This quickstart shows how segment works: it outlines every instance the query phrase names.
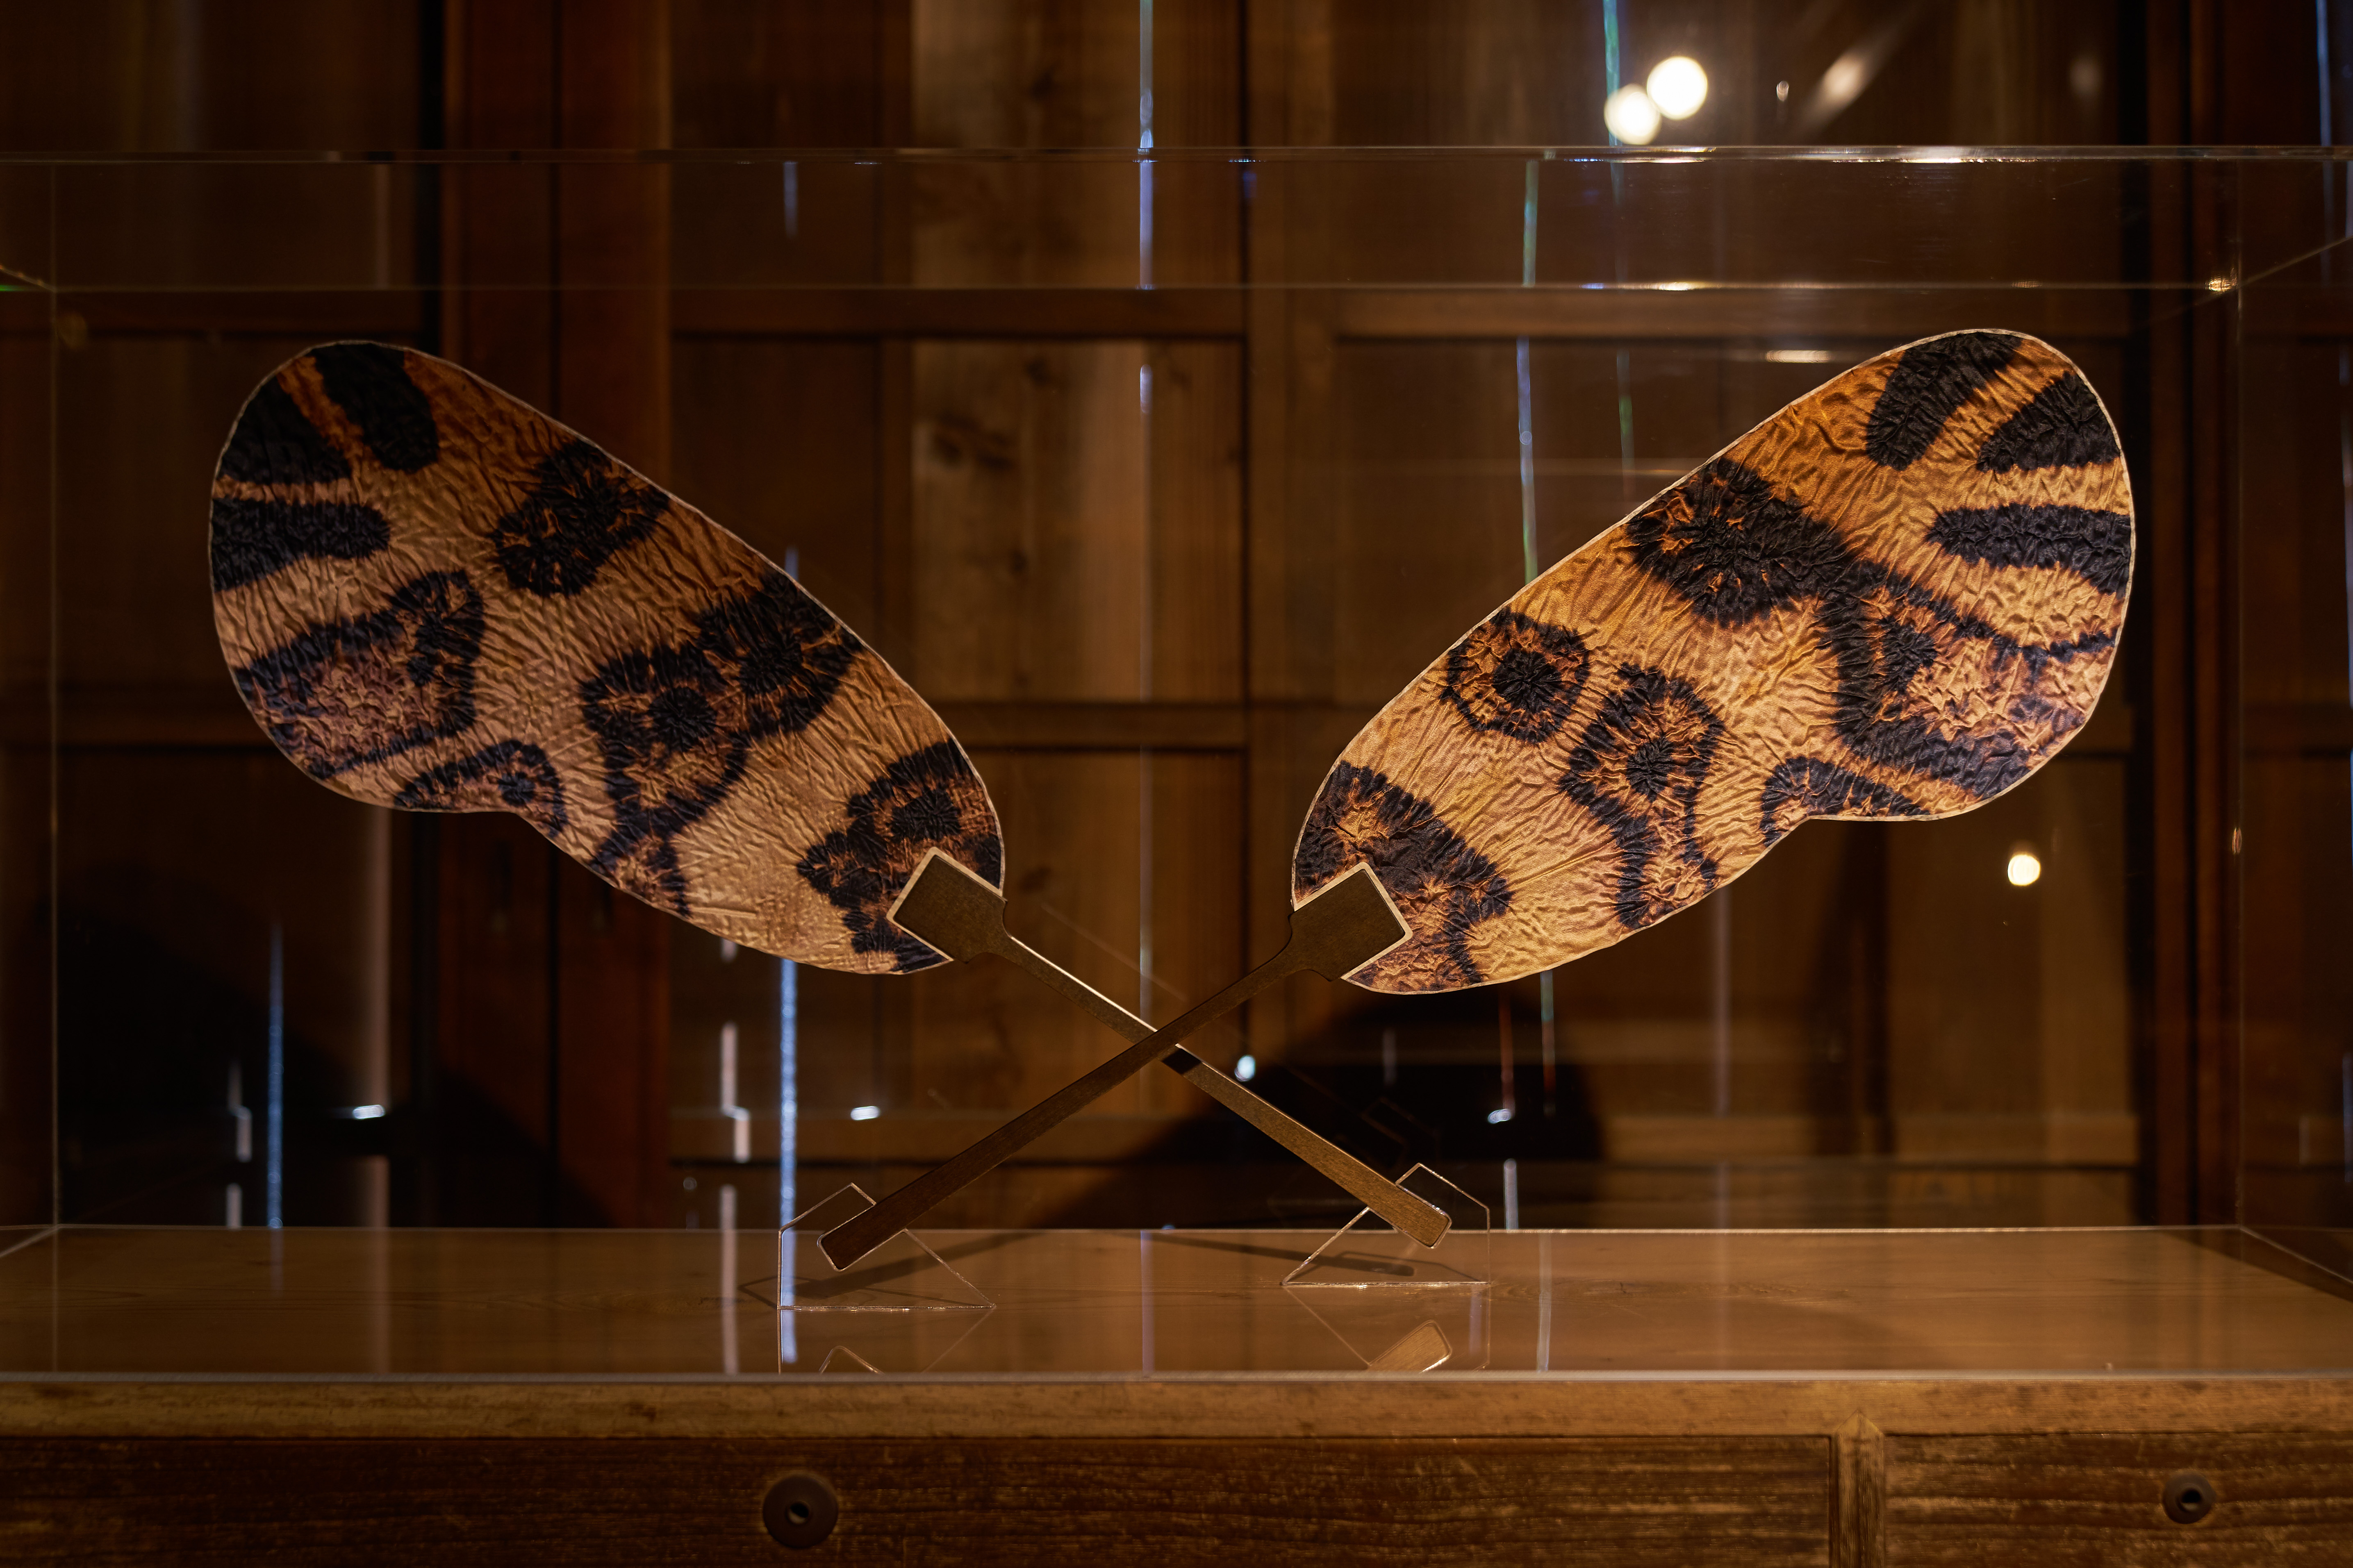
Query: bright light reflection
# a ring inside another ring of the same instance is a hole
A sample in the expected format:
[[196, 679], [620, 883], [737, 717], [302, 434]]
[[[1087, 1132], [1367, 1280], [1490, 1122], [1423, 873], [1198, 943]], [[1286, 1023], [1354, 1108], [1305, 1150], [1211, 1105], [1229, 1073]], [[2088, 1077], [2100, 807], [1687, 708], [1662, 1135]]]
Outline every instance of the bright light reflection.
[[1858, 52], [1851, 51], [1834, 61], [1822, 77], [1818, 91], [1823, 120], [1833, 117], [1854, 100], [1869, 82], [1869, 73], [1862, 57]]
[[1817, 364], [1830, 363], [1833, 357], [1830, 350], [1819, 349], [1802, 349], [1782, 348], [1767, 351], [1765, 357], [1768, 363], [1792, 364]]
[[1258, 1068], [1253, 1056], [1244, 1054], [1236, 1063], [1234, 1077], [1238, 1081], [1248, 1082], [1254, 1079]]
[[366, 1104], [353, 1107], [348, 1114], [354, 1120], [370, 1120], [383, 1118], [386, 1113], [386, 1107], [381, 1104]]
[[852, 1108], [849, 1114], [851, 1120], [860, 1121], [878, 1119], [881, 1114], [879, 1106], [866, 1105]]
[[2031, 850], [2021, 847], [2011, 854], [2007, 864], [2006, 874], [2010, 885], [2021, 888], [2031, 886], [2040, 879], [2042, 868], [2040, 859]]
[[1663, 60], [1651, 71], [1646, 83], [1647, 92], [1660, 112], [1670, 120], [1689, 119], [1704, 102], [1708, 89], [1706, 75], [1699, 64], [1688, 57], [1675, 56]]
[[1647, 145], [1656, 137], [1662, 122], [1659, 108], [1641, 85], [1629, 85], [1621, 88], [1609, 98], [1604, 106], [1605, 124], [1611, 134], [1627, 145]]
[[1490, 1124], [1501, 1124], [1508, 1122], [1514, 1119], [1514, 1110], [1507, 1109], [1498, 1109], [1488, 1113], [1487, 1120]]

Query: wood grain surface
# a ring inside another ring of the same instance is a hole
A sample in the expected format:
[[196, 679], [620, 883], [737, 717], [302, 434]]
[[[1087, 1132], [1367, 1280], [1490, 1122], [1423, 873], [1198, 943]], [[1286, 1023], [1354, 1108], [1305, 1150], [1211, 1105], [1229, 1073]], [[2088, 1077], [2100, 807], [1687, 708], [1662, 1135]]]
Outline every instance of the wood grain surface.
[[[2029, 1553], [2044, 1564], [2300, 1564], [2353, 1563], [2353, 1433], [2243, 1436], [2187, 1430], [2174, 1433], [1889, 1437], [1887, 1444], [1886, 1561], [1905, 1565], [2010, 1561]], [[2175, 1522], [2161, 1505], [2168, 1477], [2194, 1469], [2212, 1481], [2217, 1500], [2211, 1513], [2192, 1525]], [[2189, 1402], [2179, 1412], [2186, 1427], [2198, 1425], [2199, 1406]]]
[[1703, 1560], [1815, 1565], [1825, 1562], [1826, 1447], [1820, 1439], [1734, 1438], [1704, 1440], [1116, 1442], [1035, 1441], [987, 1446], [936, 1442], [18, 1442], [0, 1445], [0, 1551], [15, 1563], [269, 1560], [295, 1563], [768, 1563], [791, 1559], [764, 1532], [760, 1503], [778, 1478], [803, 1469], [826, 1477], [841, 1499], [840, 1522], [810, 1560], [849, 1563], [1250, 1563], [1683, 1564]]
[[2182, 1433], [2261, 1435], [2353, 1432], [2353, 1381], [2342, 1377], [2201, 1378], [1535, 1378], [1509, 1374], [1399, 1377], [1371, 1373], [1306, 1379], [934, 1380], [843, 1375], [785, 1380], [133, 1379], [35, 1378], [0, 1384], [0, 1437], [548, 1438], [955, 1438], [995, 1443], [1044, 1437], [1250, 1440], [1328, 1436], [1393, 1438], [1757, 1436], [1831, 1436], [1860, 1412], [1883, 1431], [1933, 1436]]

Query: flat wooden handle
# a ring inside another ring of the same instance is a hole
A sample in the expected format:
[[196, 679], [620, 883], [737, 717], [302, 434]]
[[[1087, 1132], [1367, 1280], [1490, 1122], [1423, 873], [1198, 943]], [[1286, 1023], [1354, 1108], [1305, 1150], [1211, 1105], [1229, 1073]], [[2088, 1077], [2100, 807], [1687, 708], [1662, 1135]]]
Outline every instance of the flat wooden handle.
[[[1275, 957], [1158, 1031], [1004, 931], [1001, 898], [968, 872], [954, 879], [934, 881], [928, 860], [892, 912], [919, 938], [959, 959], [994, 952], [1020, 967], [1134, 1043], [1116, 1056], [821, 1238], [821, 1247], [837, 1268], [845, 1268], [1145, 1066], [1177, 1050], [1183, 1039], [1283, 977], [1308, 968], [1335, 979], [1407, 938], [1406, 923], [1367, 868], [1338, 880], [1294, 913], [1291, 940]], [[1176, 1070], [1423, 1246], [1435, 1247], [1451, 1223], [1443, 1211], [1411, 1194], [1188, 1052]]]
[[937, 1205], [1178, 1045], [1187, 1035], [1299, 968], [1287, 944], [1283, 952], [1160, 1030], [1155, 1031], [1003, 1125], [944, 1163], [923, 1174], [821, 1238], [821, 1247], [836, 1268], [845, 1268]]

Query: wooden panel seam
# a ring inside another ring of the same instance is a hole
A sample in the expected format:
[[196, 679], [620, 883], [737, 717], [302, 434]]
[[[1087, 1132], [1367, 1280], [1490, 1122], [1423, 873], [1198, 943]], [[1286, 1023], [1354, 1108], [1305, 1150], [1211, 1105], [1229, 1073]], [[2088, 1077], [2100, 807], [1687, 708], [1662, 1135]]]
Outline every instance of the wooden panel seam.
[[1883, 1433], [1866, 1416], [1858, 1412], [1833, 1435], [1831, 1459], [1833, 1499], [1831, 1563], [1833, 1568], [1886, 1568], [1885, 1529], [1886, 1466]]

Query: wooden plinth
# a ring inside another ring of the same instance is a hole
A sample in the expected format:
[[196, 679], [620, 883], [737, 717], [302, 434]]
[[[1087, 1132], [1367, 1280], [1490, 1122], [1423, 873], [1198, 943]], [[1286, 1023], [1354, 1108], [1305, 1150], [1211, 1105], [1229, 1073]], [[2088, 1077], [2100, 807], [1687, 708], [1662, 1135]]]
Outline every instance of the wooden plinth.
[[[2353, 1306], [2331, 1279], [2240, 1232], [1514, 1233], [1495, 1237], [1485, 1291], [1285, 1291], [1278, 1282], [1319, 1238], [1303, 1233], [934, 1233], [932, 1245], [997, 1303], [993, 1311], [853, 1322], [803, 1311], [779, 1339], [774, 1237], [680, 1232], [72, 1231], [1, 1235], [0, 1455], [0, 1557], [10, 1562], [272, 1559], [328, 1562], [1690, 1563], [2337, 1563], [2353, 1561]], [[768, 1489], [801, 1470], [823, 1476], [841, 1500], [835, 1531], [806, 1554], [778, 1546], [761, 1522]], [[2196, 1470], [2219, 1501], [2196, 1523], [2167, 1516], [2166, 1481]], [[1367, 1370], [1403, 1342], [1443, 1344], [1448, 1362], [1419, 1375]]]

